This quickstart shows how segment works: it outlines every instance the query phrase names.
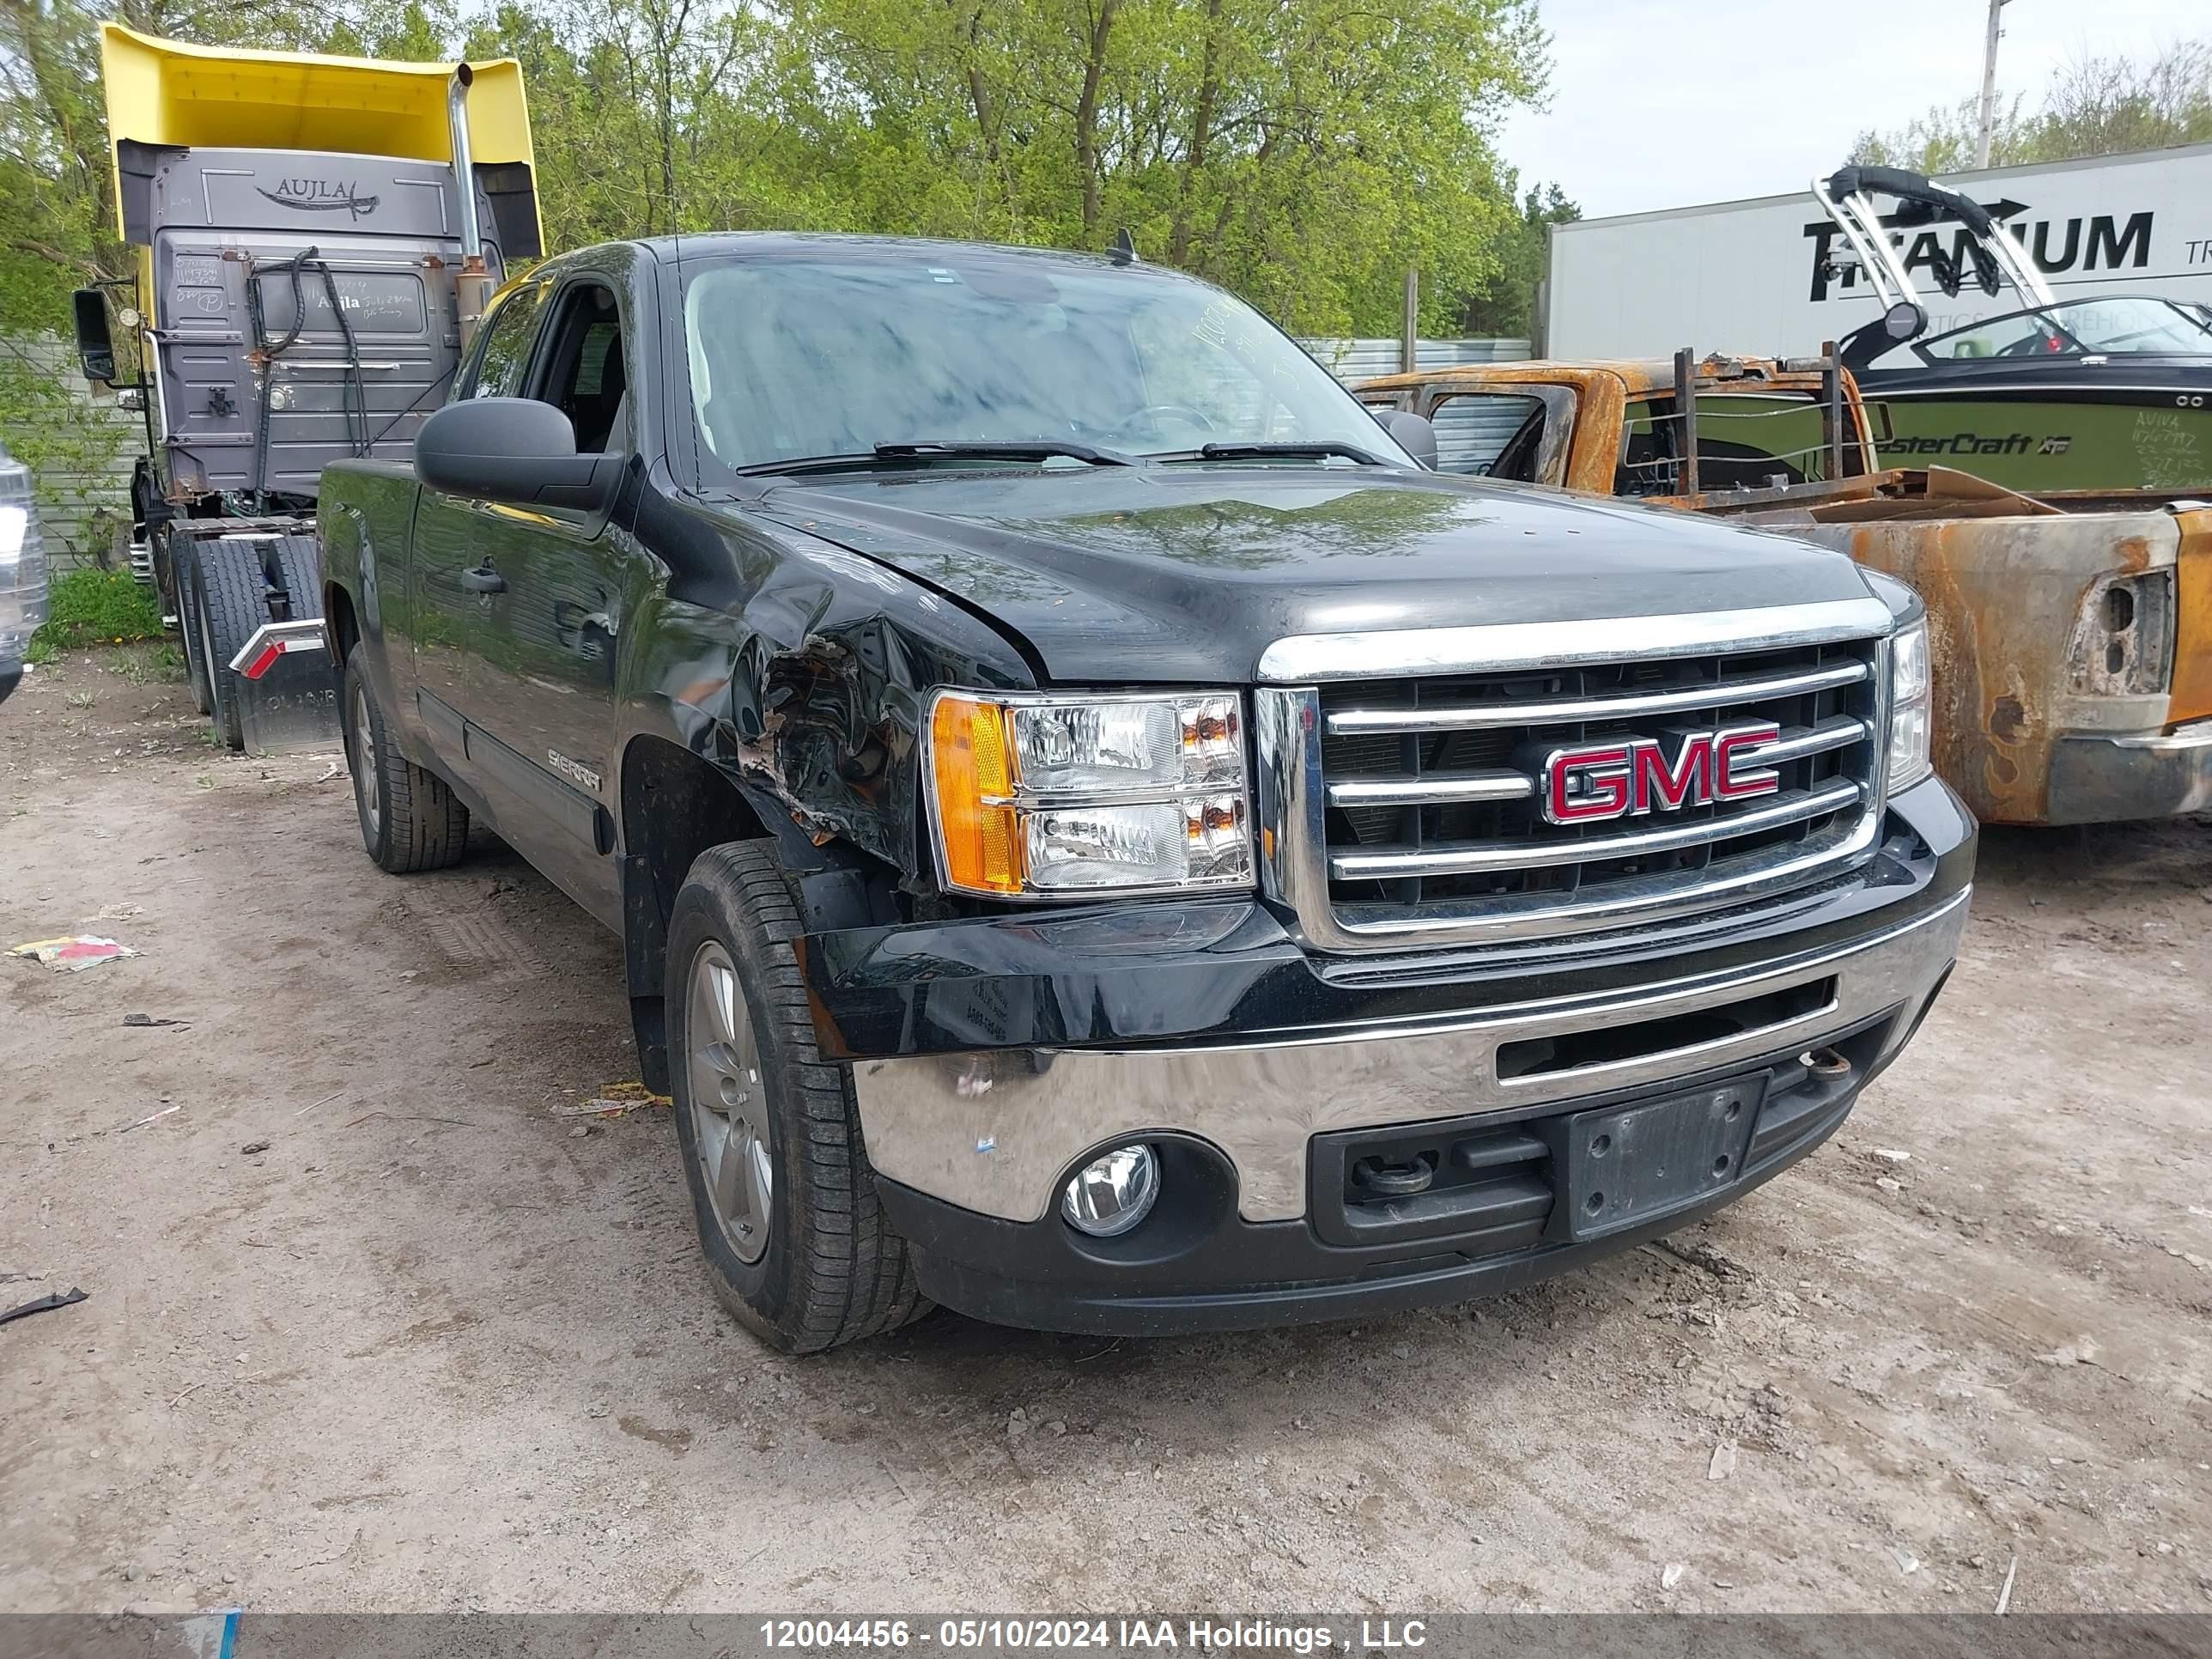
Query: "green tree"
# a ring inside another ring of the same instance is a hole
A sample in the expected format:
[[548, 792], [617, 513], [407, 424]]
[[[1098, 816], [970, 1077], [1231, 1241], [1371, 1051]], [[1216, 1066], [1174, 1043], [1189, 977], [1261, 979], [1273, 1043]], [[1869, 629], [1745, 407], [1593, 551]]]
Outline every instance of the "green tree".
[[1395, 329], [1404, 268], [1422, 268], [1426, 321], [1443, 328], [1496, 270], [1498, 244], [1516, 216], [1491, 140], [1507, 107], [1541, 93], [1545, 41], [1527, 0], [1027, 0], [1013, 6], [980, 0], [795, 0], [791, 20], [811, 49], [812, 118], [847, 132], [837, 176], [862, 223], [890, 229], [1102, 248], [1125, 227], [1145, 252], [1232, 286], [1297, 330], [1316, 332]]
[[[2176, 43], [2147, 60], [2088, 58], [2056, 71], [2039, 105], [2029, 109], [2025, 95], [2017, 95], [1999, 108], [1992, 125], [1991, 164], [1999, 167], [2052, 162], [2212, 140], [2212, 40]], [[1978, 130], [1978, 100], [1969, 100], [1954, 106], [1937, 106], [1895, 131], [1862, 133], [1850, 158], [1854, 161], [1899, 166], [1930, 175], [1972, 169]]]
[[1527, 339], [1533, 336], [1537, 289], [1547, 273], [1550, 227], [1580, 219], [1580, 208], [1566, 198], [1556, 183], [1528, 189], [1522, 199], [1520, 221], [1500, 242], [1498, 272], [1468, 305], [1462, 321], [1462, 332], [1475, 337]]

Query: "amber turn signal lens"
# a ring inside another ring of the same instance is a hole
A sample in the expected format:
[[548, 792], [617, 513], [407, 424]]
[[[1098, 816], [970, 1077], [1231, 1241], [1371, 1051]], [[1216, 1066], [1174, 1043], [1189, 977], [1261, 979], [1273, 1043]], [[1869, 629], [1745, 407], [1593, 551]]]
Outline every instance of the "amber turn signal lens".
[[956, 888], [1017, 894], [1023, 887], [1020, 843], [1012, 800], [1014, 783], [1005, 708], [1000, 705], [947, 696], [937, 702], [932, 724], [932, 763], [948, 882]]

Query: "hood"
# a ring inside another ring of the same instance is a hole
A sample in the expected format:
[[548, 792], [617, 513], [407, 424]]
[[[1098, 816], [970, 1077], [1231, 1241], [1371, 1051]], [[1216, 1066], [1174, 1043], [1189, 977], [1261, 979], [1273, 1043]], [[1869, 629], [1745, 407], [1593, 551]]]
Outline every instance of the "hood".
[[1267, 646], [1289, 635], [1674, 614], [1864, 598], [1870, 591], [1846, 556], [1680, 511], [1632, 507], [1598, 498], [1372, 469], [1186, 466], [975, 475], [948, 471], [774, 489], [759, 510], [777, 522], [836, 544], [957, 597], [1024, 638], [1054, 682], [1250, 684]]

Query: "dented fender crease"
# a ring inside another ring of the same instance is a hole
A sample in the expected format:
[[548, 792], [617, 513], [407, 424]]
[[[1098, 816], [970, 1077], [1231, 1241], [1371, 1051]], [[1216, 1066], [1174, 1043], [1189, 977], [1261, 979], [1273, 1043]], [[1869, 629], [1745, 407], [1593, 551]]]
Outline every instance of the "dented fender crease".
[[[1022, 660], [996, 634], [896, 573], [801, 533], [736, 521], [697, 501], [663, 496], [648, 508], [658, 522], [651, 542], [670, 564], [665, 592], [646, 601], [659, 609], [630, 636], [643, 647], [627, 662], [627, 698], [635, 709], [633, 736], [652, 735], [657, 711], [669, 737], [732, 779], [772, 828], [779, 813], [816, 845], [835, 837], [904, 872], [925, 868], [916, 806], [921, 798], [919, 739], [927, 693], [940, 684], [1029, 684]], [[864, 565], [869, 580], [855, 580], [850, 564]]]

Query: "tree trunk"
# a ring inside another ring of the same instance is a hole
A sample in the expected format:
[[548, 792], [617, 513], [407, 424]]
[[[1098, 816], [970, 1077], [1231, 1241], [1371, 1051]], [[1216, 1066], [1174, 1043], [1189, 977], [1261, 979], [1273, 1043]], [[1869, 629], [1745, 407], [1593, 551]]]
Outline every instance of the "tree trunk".
[[1083, 84], [1075, 114], [1076, 156], [1081, 184], [1083, 226], [1085, 241], [1094, 240], [1103, 203], [1097, 140], [1098, 105], [1110, 32], [1121, 0], [1098, 0], [1087, 39]]
[[1193, 114], [1190, 137], [1178, 189], [1177, 202], [1172, 223], [1168, 263], [1179, 268], [1187, 263], [1191, 234], [1190, 213], [1193, 191], [1205, 167], [1219, 93], [1219, 27], [1224, 0], [1206, 0], [1201, 77]]

